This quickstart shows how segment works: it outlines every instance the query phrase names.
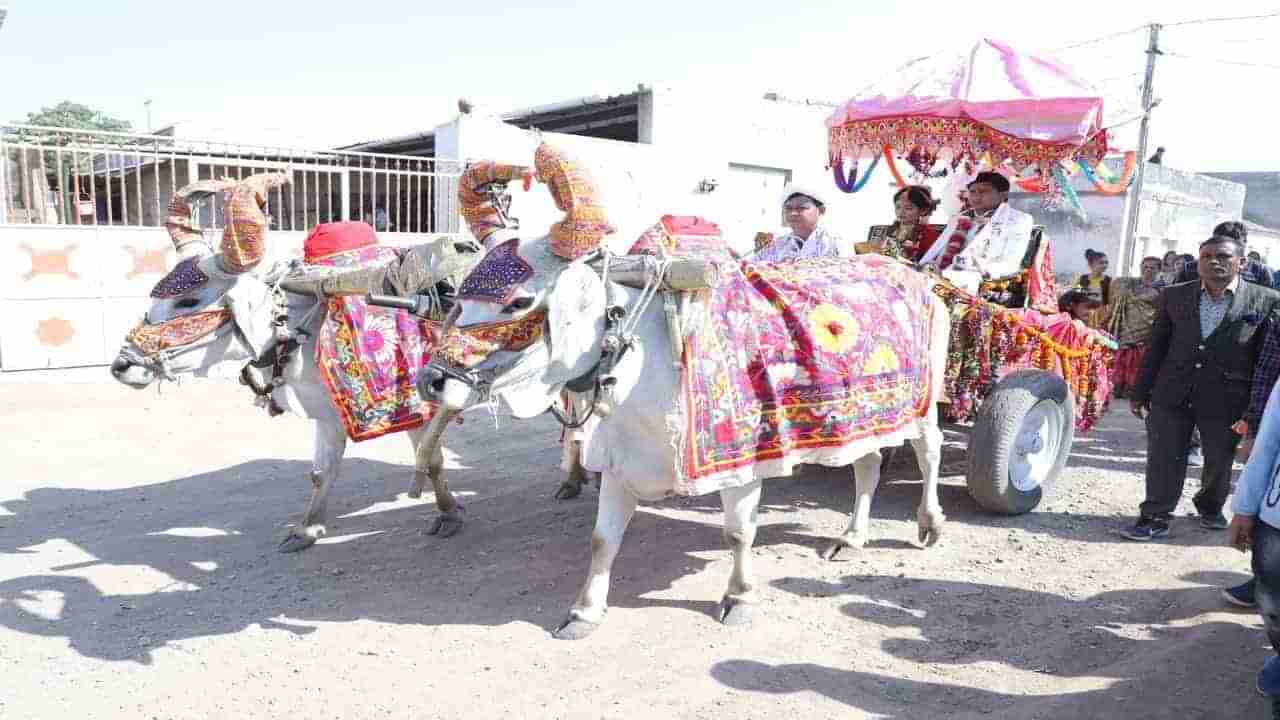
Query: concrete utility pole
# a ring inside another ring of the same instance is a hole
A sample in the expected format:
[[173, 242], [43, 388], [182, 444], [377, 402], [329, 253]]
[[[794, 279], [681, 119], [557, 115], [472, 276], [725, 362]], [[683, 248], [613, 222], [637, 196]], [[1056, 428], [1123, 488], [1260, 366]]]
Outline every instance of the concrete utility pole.
[[1158, 44], [1160, 24], [1151, 24], [1149, 28], [1149, 46], [1147, 50], [1147, 62], [1142, 94], [1142, 102], [1143, 116], [1140, 125], [1136, 172], [1130, 191], [1129, 209], [1122, 247], [1121, 273], [1128, 275], [1132, 268], [1136, 245], [1136, 233], [1139, 217], [1147, 156], [1149, 127], [1151, 111], [1154, 106], [1154, 92], [1153, 85], [1156, 59], [1162, 53]]

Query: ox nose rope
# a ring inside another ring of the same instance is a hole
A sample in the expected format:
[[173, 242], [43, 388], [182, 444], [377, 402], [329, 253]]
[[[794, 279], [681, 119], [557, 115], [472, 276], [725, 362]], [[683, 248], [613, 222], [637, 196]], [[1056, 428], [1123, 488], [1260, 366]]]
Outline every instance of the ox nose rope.
[[629, 308], [611, 303], [611, 289], [608, 277], [612, 254], [606, 249], [601, 249], [602, 269], [601, 275], [606, 298], [604, 323], [605, 331], [601, 341], [601, 358], [586, 374], [566, 384], [566, 390], [575, 394], [589, 391], [591, 396], [586, 413], [579, 419], [576, 404], [565, 398], [566, 410], [560, 410], [553, 401], [548, 410], [567, 431], [581, 428], [598, 412], [602, 412], [601, 395], [607, 394], [611, 403], [612, 388], [617, 383], [611, 373], [629, 349], [638, 344], [639, 340], [635, 333], [641, 319], [660, 291], [671, 262], [667, 257], [646, 258], [646, 264], [651, 264], [644, 286]]

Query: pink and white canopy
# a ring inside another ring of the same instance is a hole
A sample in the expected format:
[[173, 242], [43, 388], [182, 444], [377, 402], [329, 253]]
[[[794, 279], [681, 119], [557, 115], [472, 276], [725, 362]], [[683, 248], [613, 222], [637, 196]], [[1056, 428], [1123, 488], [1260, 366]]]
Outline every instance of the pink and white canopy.
[[1011, 161], [1019, 171], [1032, 166], [1046, 177], [1054, 163], [1073, 158], [1095, 163], [1107, 153], [1102, 95], [1096, 87], [1048, 55], [1021, 52], [1000, 41], [984, 38], [964, 54], [946, 54], [916, 60], [841, 105], [827, 120], [831, 161], [872, 157], [888, 148], [902, 156], [923, 152], [931, 157], [946, 148], [955, 160], [968, 159], [975, 162], [987, 154], [996, 165]]

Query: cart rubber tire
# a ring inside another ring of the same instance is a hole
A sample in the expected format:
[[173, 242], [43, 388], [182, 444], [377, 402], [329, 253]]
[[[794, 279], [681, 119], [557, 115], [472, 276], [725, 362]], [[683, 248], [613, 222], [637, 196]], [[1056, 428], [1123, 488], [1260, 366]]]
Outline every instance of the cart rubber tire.
[[1051, 490], [1069, 455], [1074, 437], [1074, 402], [1066, 382], [1058, 375], [1043, 370], [1029, 369], [1012, 372], [1000, 380], [980, 406], [969, 440], [967, 488], [976, 502], [989, 511], [1011, 515], [1023, 514], [1034, 509]]

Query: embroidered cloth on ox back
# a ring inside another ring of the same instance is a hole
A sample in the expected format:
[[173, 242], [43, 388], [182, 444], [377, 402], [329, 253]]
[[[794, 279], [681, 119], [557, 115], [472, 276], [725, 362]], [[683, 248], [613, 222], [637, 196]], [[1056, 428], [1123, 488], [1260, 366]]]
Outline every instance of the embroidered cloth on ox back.
[[919, 436], [918, 423], [935, 400], [929, 350], [932, 317], [931, 280], [901, 263], [879, 255], [850, 258], [821, 258], [781, 264], [725, 263], [721, 285], [710, 292], [705, 312], [686, 336], [681, 405], [681, 494], [702, 494], [760, 478], [789, 474], [795, 465], [805, 463], [843, 465], [882, 446]]
[[[329, 298], [326, 317], [317, 344], [317, 364], [349, 437], [357, 442], [420, 426], [430, 417], [432, 408], [419, 397], [415, 384], [418, 372], [430, 359], [439, 334], [438, 323], [421, 320], [406, 311], [367, 305], [363, 297], [348, 296]], [[385, 246], [367, 246], [311, 260], [311, 265], [347, 269], [389, 262], [396, 257], [395, 249]]]

